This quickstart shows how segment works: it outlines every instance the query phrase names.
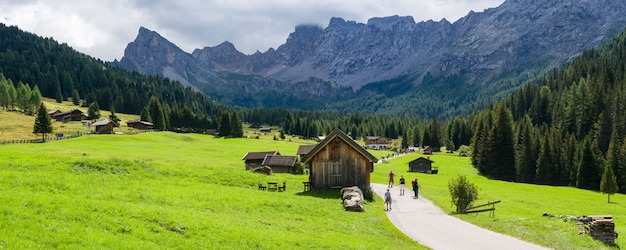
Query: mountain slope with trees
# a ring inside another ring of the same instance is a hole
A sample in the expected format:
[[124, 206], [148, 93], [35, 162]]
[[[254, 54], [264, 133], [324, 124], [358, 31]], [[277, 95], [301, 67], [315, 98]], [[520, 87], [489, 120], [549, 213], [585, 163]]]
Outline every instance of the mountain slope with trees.
[[[599, 48], [587, 50], [569, 64], [554, 70], [527, 84], [499, 103], [495, 109], [492, 105], [475, 117], [475, 128], [472, 143], [473, 151], [472, 164], [484, 175], [498, 179], [549, 185], [567, 185], [590, 190], [600, 190], [600, 183], [613, 183], [602, 178], [606, 168], [610, 168], [609, 179], [614, 174], [619, 192], [626, 193], [626, 124], [626, 106], [623, 101], [626, 90], [626, 29]], [[506, 154], [501, 151], [507, 147]], [[510, 176], [512, 170], [517, 174]], [[512, 146], [515, 150], [510, 152]]]
[[153, 31], [141, 27], [135, 40], [128, 44], [122, 59], [114, 64], [145, 73], [162, 75], [195, 87], [217, 100], [229, 104], [247, 107], [288, 108], [402, 115], [406, 114], [430, 117], [448, 118], [458, 114], [468, 114], [506, 96], [523, 83], [571, 59], [585, 49], [600, 46], [626, 25], [626, 3], [622, 1], [603, 0], [597, 1], [562, 0], [507, 0], [499, 6], [479, 12], [472, 12], [451, 24], [448, 20], [415, 22], [412, 17], [393, 16], [369, 19], [366, 24], [332, 17], [327, 27], [304, 25], [297, 26], [284, 43], [276, 49], [245, 55], [228, 42], [187, 53]]

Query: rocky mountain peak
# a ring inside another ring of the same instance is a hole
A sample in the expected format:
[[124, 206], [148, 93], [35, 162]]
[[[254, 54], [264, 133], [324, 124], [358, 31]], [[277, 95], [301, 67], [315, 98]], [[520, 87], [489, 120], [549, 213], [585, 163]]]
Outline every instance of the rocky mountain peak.
[[[152, 74], [166, 74], [174, 71], [179, 76], [205, 88], [214, 89], [231, 84], [223, 75], [242, 74], [253, 76], [255, 80], [247, 83], [236, 77], [236, 83], [244, 86], [239, 89], [256, 93], [266, 93], [259, 89], [259, 79], [263, 78], [263, 86], [272, 86], [272, 91], [292, 91], [294, 86], [314, 81], [323, 86], [337, 86], [351, 88], [356, 91], [370, 84], [368, 94], [380, 94], [391, 89], [378, 85], [392, 85], [399, 79], [413, 79], [406, 88], [415, 91], [429, 86], [423, 86], [424, 81], [438, 81], [445, 86], [485, 86], [498, 83], [502, 77], [511, 77], [515, 82], [501, 80], [506, 87], [488, 87], [496, 91], [505, 91], [522, 83], [523, 77], [514, 77], [521, 72], [540, 72], [548, 68], [565, 62], [585, 49], [598, 46], [626, 26], [626, 2], [611, 0], [507, 0], [499, 6], [479, 12], [472, 11], [452, 24], [448, 20], [415, 22], [411, 16], [373, 17], [364, 24], [338, 17], [331, 18], [327, 28], [311, 25], [298, 25], [278, 49], [246, 55], [238, 51], [232, 43], [225, 42], [217, 46], [194, 50], [192, 54], [185, 53], [156, 33], [142, 27], [136, 40], [128, 45], [121, 63], [125, 67]], [[452, 98], [473, 99], [468, 92]], [[463, 79], [451, 85], [445, 79]], [[249, 97], [246, 101], [263, 97]]]

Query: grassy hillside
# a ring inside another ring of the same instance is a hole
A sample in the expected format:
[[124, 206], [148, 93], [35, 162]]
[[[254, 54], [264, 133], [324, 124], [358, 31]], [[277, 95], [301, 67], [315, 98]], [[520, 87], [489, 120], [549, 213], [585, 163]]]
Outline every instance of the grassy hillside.
[[478, 175], [476, 169], [471, 166], [470, 158], [443, 153], [430, 156], [434, 162], [434, 166], [439, 166], [439, 174], [435, 175], [408, 172], [408, 162], [422, 155], [418, 153], [395, 159], [383, 164], [377, 165], [372, 177], [373, 182], [386, 183], [388, 171], [393, 170], [397, 176], [402, 175], [409, 180], [418, 178], [422, 187], [420, 193], [434, 202], [445, 211], [452, 214], [456, 210], [451, 201], [447, 185], [450, 179], [455, 178], [460, 174], [467, 176], [471, 183], [475, 183], [479, 190], [479, 200], [474, 204], [482, 204], [489, 201], [502, 200], [496, 207], [494, 218], [490, 218], [488, 213], [461, 215], [454, 215], [459, 218], [468, 221], [485, 228], [500, 232], [556, 249], [604, 249], [609, 247], [588, 237], [578, 234], [578, 226], [575, 222], [562, 219], [543, 217], [542, 214], [582, 216], [587, 215], [612, 215], [614, 220], [617, 232], [621, 234], [615, 242], [621, 247], [626, 246], [626, 240], [623, 236], [626, 230], [626, 195], [616, 194], [611, 196], [611, 203], [607, 203], [607, 195], [598, 192], [578, 189], [569, 187], [558, 187], [524, 184], [490, 180]]
[[[387, 219], [380, 200], [366, 204], [366, 213], [344, 212], [337, 191], [302, 193], [302, 183], [307, 177], [287, 174], [268, 176], [246, 172], [241, 157], [248, 151], [277, 150], [286, 155], [295, 155], [298, 145], [292, 142], [267, 139], [225, 139], [202, 135], [163, 132], [132, 135], [90, 135], [67, 140], [33, 144], [13, 144], [0, 146], [0, 217], [0, 246], [8, 248], [114, 248], [251, 249], [303, 248], [326, 249], [418, 249], [423, 248], [397, 230]], [[287, 192], [258, 191], [257, 181], [287, 181]]]
[[[35, 116], [27, 116], [22, 113], [13, 111], [7, 111], [0, 108], [0, 141], [21, 140], [40, 139], [41, 135], [32, 134], [34, 124], [35, 120]], [[76, 121], [63, 123], [52, 120], [53, 129], [53, 133], [47, 136], [53, 136], [58, 133], [68, 135], [93, 131], [95, 128], [88, 128], [81, 122]], [[87, 108], [74, 105], [70, 101], [65, 101], [61, 103], [56, 103], [54, 99], [43, 98], [43, 102], [49, 112], [50, 111], [57, 109], [63, 112], [74, 109], [78, 109], [87, 114]], [[135, 129], [127, 127], [125, 122], [134, 119], [139, 119], [139, 115], [134, 115], [115, 113], [121, 121], [120, 127], [114, 129], [114, 131], [125, 132], [136, 131]], [[102, 120], [109, 117], [111, 111], [105, 110], [100, 110]]]

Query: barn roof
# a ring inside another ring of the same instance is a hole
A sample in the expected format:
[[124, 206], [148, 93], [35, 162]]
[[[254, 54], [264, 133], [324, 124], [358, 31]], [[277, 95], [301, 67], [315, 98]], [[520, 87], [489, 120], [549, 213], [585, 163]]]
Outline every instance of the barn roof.
[[246, 153], [242, 159], [243, 160], [264, 160], [266, 155], [280, 155], [279, 151], [270, 151], [268, 152], [250, 152]]
[[417, 161], [420, 160], [420, 161], [423, 160], [430, 161], [428, 162], [434, 163], [434, 161], [429, 159], [430, 158], [426, 158], [421, 156], [409, 162], [409, 164]]
[[340, 138], [357, 151], [372, 162], [376, 162], [379, 160], [364, 148], [355, 142], [355, 141], [342, 131], [338, 129], [336, 129], [329, 134], [328, 134], [324, 140], [323, 140], [310, 151], [301, 161], [306, 162], [310, 161], [313, 157], [315, 155], [328, 144], [336, 138]]
[[112, 123], [112, 121], [108, 119], [104, 119], [104, 120], [99, 121], [92, 124], [92, 126], [99, 126], [106, 125], [110, 123]]
[[300, 145], [297, 152], [297, 155], [304, 155], [309, 153], [316, 145]]
[[270, 155], [266, 155], [262, 164], [262, 165], [267, 166], [282, 166], [293, 167], [297, 161], [297, 157], [295, 156], [290, 156]]

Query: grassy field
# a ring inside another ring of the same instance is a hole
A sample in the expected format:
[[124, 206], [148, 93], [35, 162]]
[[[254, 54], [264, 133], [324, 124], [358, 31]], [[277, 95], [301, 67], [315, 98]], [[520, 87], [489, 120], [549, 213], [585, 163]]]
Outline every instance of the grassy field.
[[[241, 157], [248, 151], [277, 150], [286, 155], [295, 155], [299, 143], [266, 139], [225, 139], [202, 135], [160, 132], [134, 135], [90, 135], [67, 140], [33, 144], [0, 145], [0, 248], [14, 249], [45, 248], [124, 248], [159, 249], [163, 248], [194, 249], [282, 249], [302, 248], [327, 249], [425, 249], [397, 230], [387, 219], [380, 200], [367, 204], [365, 213], [344, 212], [337, 191], [302, 193], [302, 183], [307, 177], [302, 175], [280, 174], [266, 176], [245, 171]], [[257, 191], [257, 181], [287, 181], [287, 192]]]
[[[32, 134], [34, 124], [35, 120], [35, 116], [28, 116], [16, 111], [7, 111], [0, 108], [0, 141], [23, 140], [40, 139], [41, 135]], [[81, 122], [76, 121], [63, 123], [52, 120], [53, 129], [53, 133], [47, 136], [53, 136], [57, 134], [71, 135], [73, 134], [89, 132], [94, 130], [94, 128], [88, 128]], [[56, 109], [65, 112], [74, 109], [78, 109], [87, 114], [87, 107], [82, 107], [74, 105], [70, 102], [66, 101], [61, 103], [56, 103], [55, 99], [43, 98], [43, 102], [49, 112]], [[117, 113], [116, 114], [121, 121], [120, 127], [114, 129], [114, 131], [123, 132], [137, 131], [135, 129], [127, 127], [125, 122], [134, 119], [139, 119], [139, 115], [132, 115]], [[108, 118], [110, 111], [106, 110], [101, 110], [101, 119]]]
[[[389, 171], [393, 170], [396, 176], [403, 175], [408, 181], [418, 177], [421, 187], [420, 194], [430, 199], [447, 212], [454, 214], [455, 208], [451, 202], [447, 185], [450, 179], [455, 178], [459, 175], [464, 175], [479, 188], [479, 200], [474, 204], [480, 204], [501, 199], [501, 203], [496, 204], [495, 216], [491, 218], [488, 213], [480, 213], [454, 216], [485, 228], [500, 232], [556, 249], [609, 249], [611, 248], [587, 236], [579, 235], [578, 226], [575, 222], [562, 219], [543, 217], [543, 213], [578, 216], [587, 215], [613, 215], [617, 233], [626, 233], [626, 195], [618, 194], [611, 196], [611, 203], [607, 203], [607, 195], [599, 192], [589, 191], [568, 187], [556, 187], [524, 184], [490, 180], [478, 175], [476, 170], [471, 166], [470, 158], [443, 153], [430, 156], [434, 162], [434, 166], [439, 166], [439, 173], [435, 175], [408, 172], [408, 162], [422, 155], [417, 153], [394, 159], [386, 163], [377, 165], [371, 181], [379, 183], [386, 183]], [[616, 240], [617, 245], [621, 247], [626, 246], [626, 240], [623, 235]]]
[[[299, 145], [316, 143], [289, 136], [284, 140], [274, 140], [278, 135], [277, 128], [268, 134], [246, 129], [246, 139], [225, 139], [204, 135], [164, 133], [149, 133], [134, 135], [90, 135], [72, 139], [45, 143], [0, 145], [0, 248], [237, 248], [271, 249], [275, 248], [356, 249], [420, 249], [424, 248], [398, 231], [387, 219], [379, 199], [366, 204], [366, 213], [348, 213], [342, 210], [337, 191], [302, 193], [302, 183], [307, 176], [284, 174], [268, 176], [246, 172], [241, 158], [246, 152], [279, 150], [283, 155], [295, 155]], [[609, 204], [606, 194], [566, 187], [540, 186], [489, 180], [478, 175], [469, 158], [448, 154], [435, 154], [430, 157], [440, 169], [437, 175], [409, 173], [407, 163], [422, 155], [417, 153], [385, 161], [375, 166], [372, 182], [385, 183], [390, 170], [410, 180], [418, 176], [422, 187], [420, 192], [452, 215], [455, 209], [451, 204], [447, 185], [450, 179], [464, 175], [479, 188], [480, 198], [476, 204], [499, 200], [493, 219], [486, 213], [455, 216], [480, 226], [556, 249], [606, 249], [610, 248], [586, 236], [579, 235], [576, 222], [541, 216], [544, 212], [556, 215], [613, 215], [617, 232], [626, 232], [626, 195], [613, 195]], [[0, 138], [15, 139], [15, 135], [29, 136], [35, 119], [17, 113], [0, 110]], [[258, 181], [286, 181], [287, 192], [257, 191]], [[55, 123], [55, 134], [85, 129], [81, 123]], [[60, 104], [46, 100], [49, 109], [69, 110], [77, 107], [67, 103]], [[390, 156], [391, 151], [371, 151], [379, 158]], [[137, 116], [118, 114], [124, 120], [137, 119]], [[626, 240], [622, 237], [617, 239], [618, 246], [626, 246]]]

